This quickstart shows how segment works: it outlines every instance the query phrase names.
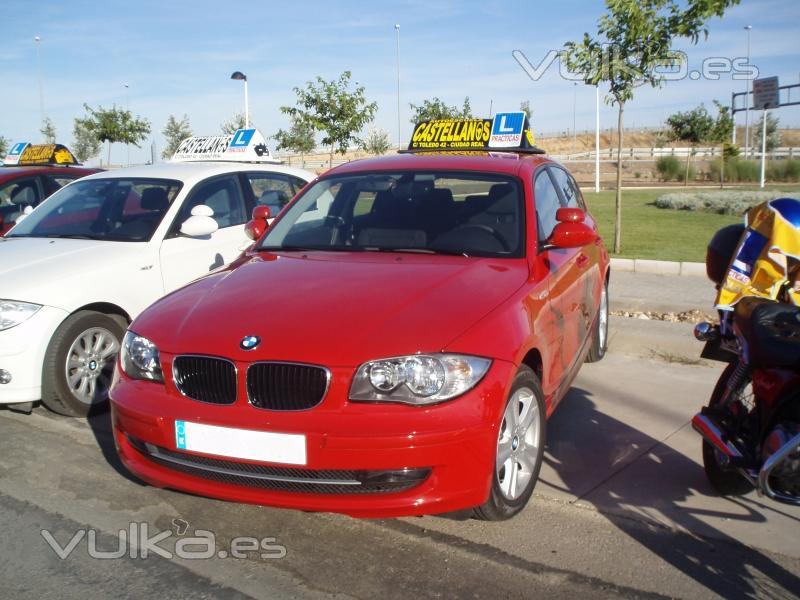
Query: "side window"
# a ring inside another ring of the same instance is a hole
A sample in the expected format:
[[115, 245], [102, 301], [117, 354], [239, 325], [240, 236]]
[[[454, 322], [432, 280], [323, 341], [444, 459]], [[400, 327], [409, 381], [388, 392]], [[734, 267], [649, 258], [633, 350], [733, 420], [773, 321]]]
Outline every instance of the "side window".
[[294, 190], [295, 194], [301, 190], [307, 183], [306, 181], [297, 177], [291, 176], [290, 177]]
[[565, 203], [564, 206], [571, 208], [579, 208], [585, 210], [585, 207], [580, 192], [576, 184], [570, 175], [562, 169], [557, 167], [551, 167], [550, 171]]
[[294, 191], [287, 176], [279, 174], [255, 173], [248, 173], [247, 178], [252, 190], [256, 205], [265, 205], [269, 206], [273, 216], [282, 209], [294, 195]]
[[551, 235], [552, 231], [557, 223], [556, 214], [561, 205], [557, 192], [546, 169], [542, 169], [536, 177], [534, 187], [534, 199], [537, 217], [537, 221], [538, 237], [539, 241], [544, 241]]
[[179, 231], [181, 223], [191, 216], [191, 210], [196, 206], [204, 204], [210, 207], [214, 213], [213, 217], [221, 228], [242, 224], [246, 221], [244, 204], [237, 180], [234, 176], [225, 176], [198, 184], [184, 203], [173, 226], [173, 233]]
[[0, 185], [0, 214], [6, 223], [12, 223], [27, 206], [35, 207], [39, 204], [43, 196], [40, 185], [35, 177], [16, 179], [5, 184]]
[[69, 183], [70, 183], [79, 177], [60, 175], [46, 175], [47, 182], [47, 186], [52, 194], [53, 193]]

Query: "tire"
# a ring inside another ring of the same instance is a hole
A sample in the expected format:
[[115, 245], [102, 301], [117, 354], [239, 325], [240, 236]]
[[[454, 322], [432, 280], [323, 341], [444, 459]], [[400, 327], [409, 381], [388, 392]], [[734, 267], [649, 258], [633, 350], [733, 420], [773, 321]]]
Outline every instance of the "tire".
[[79, 417], [107, 410], [108, 392], [116, 358], [125, 329], [123, 318], [92, 311], [78, 311], [67, 318], [58, 328], [51, 339], [46, 352], [42, 376], [42, 400], [46, 407], [55, 412], [66, 416]]
[[587, 355], [586, 362], [598, 362], [603, 358], [607, 350], [608, 346], [608, 285], [606, 282], [602, 288], [600, 304], [597, 317], [592, 332], [592, 336], [590, 349]]
[[[537, 481], [543, 460], [546, 428], [546, 416], [544, 400], [539, 381], [532, 369], [523, 364], [517, 372], [506, 403], [499, 428], [490, 495], [484, 504], [474, 509], [474, 517], [489, 521], [499, 521], [509, 519], [521, 511], [529, 501]], [[501, 453], [510, 454], [501, 464], [500, 459]], [[522, 421], [515, 431], [513, 423]], [[522, 404], [522, 413], [514, 409]], [[525, 428], [524, 422], [530, 420]]]
[[[722, 465], [720, 452], [703, 438], [702, 445], [702, 451], [703, 465], [707, 478], [714, 489], [722, 496], [741, 496], [751, 491], [755, 488], [750, 482], [736, 470], [727, 468]], [[736, 363], [731, 363], [723, 372], [715, 387], [709, 402], [709, 407], [714, 408], [721, 400], [729, 379], [736, 367]], [[736, 390], [734, 394], [742, 395], [749, 382], [749, 378], [740, 389]]]

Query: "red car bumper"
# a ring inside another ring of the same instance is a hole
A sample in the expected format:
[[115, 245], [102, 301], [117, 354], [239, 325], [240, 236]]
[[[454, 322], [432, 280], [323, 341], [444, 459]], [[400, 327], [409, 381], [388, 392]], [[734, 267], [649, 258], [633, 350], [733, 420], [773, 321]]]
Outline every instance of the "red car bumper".
[[[484, 379], [471, 391], [456, 399], [425, 408], [394, 404], [347, 402], [352, 369], [333, 369], [330, 389], [322, 403], [312, 410], [293, 412], [266, 411], [254, 408], [242, 397], [230, 406], [211, 405], [182, 397], [171, 382], [163, 384], [132, 380], [120, 374], [111, 393], [114, 437], [121, 460], [130, 471], [151, 485], [232, 501], [315, 511], [340, 512], [354, 516], [379, 518], [449, 512], [480, 505], [487, 499], [494, 470], [497, 435], [506, 396], [516, 369], [512, 364], [495, 361]], [[201, 454], [176, 448], [175, 420], [232, 428], [306, 435], [306, 464], [300, 467]], [[411, 473], [416, 479], [396, 487], [364, 488], [355, 493], [343, 487], [314, 485], [314, 477], [333, 478], [344, 472], [395, 479]], [[252, 473], [268, 473], [267, 482]], [[274, 475], [288, 480], [275, 482]]]

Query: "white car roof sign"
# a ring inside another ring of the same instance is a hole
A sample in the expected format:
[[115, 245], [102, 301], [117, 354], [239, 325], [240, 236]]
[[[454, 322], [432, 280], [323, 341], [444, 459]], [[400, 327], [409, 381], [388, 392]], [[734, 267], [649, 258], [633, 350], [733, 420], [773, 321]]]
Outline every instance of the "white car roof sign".
[[18, 142], [11, 147], [4, 159], [3, 164], [6, 165], [17, 165], [19, 161], [20, 157], [25, 149], [30, 144], [27, 142]]
[[256, 163], [279, 163], [280, 161], [274, 158], [266, 144], [264, 136], [256, 129], [239, 129], [232, 134], [216, 136], [205, 136], [191, 137], [183, 140], [172, 158], [173, 162], [222, 161]]

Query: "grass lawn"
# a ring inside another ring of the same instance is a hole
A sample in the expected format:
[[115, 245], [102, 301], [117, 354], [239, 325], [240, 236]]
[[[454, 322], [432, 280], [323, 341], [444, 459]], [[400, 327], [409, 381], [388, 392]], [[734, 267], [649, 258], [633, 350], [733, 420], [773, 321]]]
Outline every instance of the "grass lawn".
[[[616, 257], [701, 262], [705, 260], [706, 246], [714, 232], [725, 225], [743, 222], [743, 217], [657, 208], [653, 203], [656, 198], [665, 193], [684, 190], [673, 188], [659, 190], [623, 190], [622, 200], [621, 251]], [[614, 213], [615, 191], [603, 191], [598, 193], [583, 191], [590, 211], [599, 224], [601, 234], [609, 250], [613, 249], [614, 231]], [[782, 189], [770, 186], [767, 190]]]

